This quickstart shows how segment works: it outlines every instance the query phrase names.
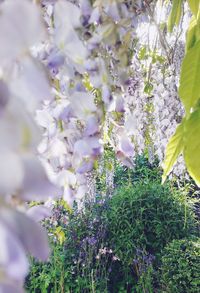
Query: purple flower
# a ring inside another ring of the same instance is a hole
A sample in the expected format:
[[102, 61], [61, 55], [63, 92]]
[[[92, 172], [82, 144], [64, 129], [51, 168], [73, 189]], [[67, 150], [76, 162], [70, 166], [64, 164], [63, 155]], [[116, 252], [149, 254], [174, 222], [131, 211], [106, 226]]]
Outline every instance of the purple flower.
[[88, 237], [87, 241], [89, 245], [93, 246], [97, 243], [97, 239], [94, 237]]
[[48, 67], [51, 69], [57, 69], [64, 64], [65, 59], [64, 55], [60, 54], [62, 53], [57, 53], [53, 52], [52, 55], [51, 53], [48, 59]]

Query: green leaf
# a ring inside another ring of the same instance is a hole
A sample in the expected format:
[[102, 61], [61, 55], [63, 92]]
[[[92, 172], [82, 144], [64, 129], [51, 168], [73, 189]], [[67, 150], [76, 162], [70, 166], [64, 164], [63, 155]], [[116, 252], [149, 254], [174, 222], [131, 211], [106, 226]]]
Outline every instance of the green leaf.
[[200, 0], [188, 0], [188, 3], [192, 12], [195, 16], [197, 16], [199, 9]]
[[163, 167], [164, 171], [162, 178], [162, 183], [164, 183], [166, 179], [168, 174], [169, 174], [179, 155], [183, 150], [183, 139], [184, 129], [185, 119], [183, 119], [182, 122], [177, 128], [175, 133], [170, 139], [166, 149], [165, 158], [163, 163]]
[[187, 31], [186, 46], [186, 51], [187, 51], [193, 47], [200, 38], [199, 39], [198, 30], [199, 32], [197, 25], [197, 20], [193, 17], [191, 21]]
[[200, 185], [200, 108], [197, 109], [199, 110], [197, 110], [191, 114], [190, 118], [186, 121], [185, 126], [184, 149], [184, 157], [187, 168], [188, 171], [197, 184]]
[[144, 89], [144, 93], [149, 94], [147, 95], [151, 95], [151, 93], [153, 89], [153, 85], [149, 82], [148, 81], [145, 85]]
[[139, 52], [138, 56], [140, 60], [145, 60], [147, 57], [147, 51], [145, 46], [141, 48]]
[[173, 28], [174, 28], [175, 24], [178, 25], [180, 21], [181, 16], [182, 0], [173, 0], [172, 10], [171, 11], [168, 21], [168, 31], [171, 32], [172, 32]]
[[189, 114], [191, 110], [191, 108], [195, 106], [200, 96], [200, 41], [198, 41], [187, 53], [184, 59], [182, 64], [180, 81], [179, 94], [183, 103], [185, 107], [186, 113]]

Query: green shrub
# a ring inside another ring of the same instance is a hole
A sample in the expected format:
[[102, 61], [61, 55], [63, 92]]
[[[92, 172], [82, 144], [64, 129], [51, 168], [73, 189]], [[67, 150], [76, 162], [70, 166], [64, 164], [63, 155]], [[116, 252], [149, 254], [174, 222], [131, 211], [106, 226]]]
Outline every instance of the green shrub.
[[156, 163], [151, 165], [144, 156], [138, 156], [134, 170], [123, 167], [114, 160], [112, 153], [107, 152], [105, 158], [105, 168], [110, 169], [110, 161], [115, 165], [114, 184], [116, 188], [121, 187], [112, 198], [104, 196], [107, 189], [105, 172], [99, 175], [97, 182], [97, 188], [98, 194], [93, 201], [86, 200], [83, 204], [84, 208], [80, 210], [75, 205], [72, 212], [64, 201], [58, 201], [54, 207], [52, 216], [44, 222], [50, 236], [52, 252], [49, 262], [45, 264], [32, 260], [31, 271], [27, 279], [26, 286], [27, 292], [40, 293], [114, 293], [150, 293], [157, 292], [158, 283], [157, 272], [160, 261], [157, 262], [160, 252], [164, 246], [174, 238], [183, 238], [195, 233], [195, 218], [186, 198], [175, 190], [167, 186], [160, 186], [160, 170]]
[[136, 249], [142, 249], [154, 255], [158, 255], [165, 246], [168, 243], [175, 239], [180, 239], [195, 233], [195, 229], [196, 223], [194, 214], [190, 206], [185, 200], [185, 196], [174, 190], [170, 190], [170, 187], [166, 185], [162, 186], [158, 183], [146, 182], [146, 184], [142, 183], [139, 183], [131, 187], [123, 188], [119, 189], [110, 201], [110, 208], [107, 215], [108, 221], [109, 244], [124, 263], [131, 264], [135, 253]]
[[154, 162], [150, 163], [147, 156], [143, 154], [135, 157], [134, 164], [134, 168], [129, 168], [121, 164], [115, 157], [113, 150], [107, 147], [103, 155], [101, 163], [101, 168], [98, 170], [96, 178], [96, 185], [98, 193], [106, 193], [108, 187], [106, 181], [106, 173], [114, 171], [114, 187], [117, 188], [138, 182], [142, 180], [145, 182], [148, 181], [156, 181], [161, 182], [162, 170], [159, 166], [159, 163], [157, 159], [154, 160]]
[[174, 293], [200, 293], [200, 239], [187, 240], [183, 240], [175, 240], [167, 246], [164, 250], [162, 259], [161, 278], [162, 288], [161, 292]]
[[152, 163], [149, 162], [148, 158], [144, 155], [138, 155], [135, 160], [135, 165], [133, 169], [131, 169], [127, 167], [122, 165], [121, 165], [117, 160], [115, 164], [114, 179], [114, 184], [116, 188], [123, 187], [121, 186], [126, 186], [129, 184], [133, 184], [137, 182], [141, 182], [142, 179], [144, 183], [148, 181], [154, 181], [161, 182], [162, 171], [160, 167], [158, 165], [158, 161], [156, 160]]

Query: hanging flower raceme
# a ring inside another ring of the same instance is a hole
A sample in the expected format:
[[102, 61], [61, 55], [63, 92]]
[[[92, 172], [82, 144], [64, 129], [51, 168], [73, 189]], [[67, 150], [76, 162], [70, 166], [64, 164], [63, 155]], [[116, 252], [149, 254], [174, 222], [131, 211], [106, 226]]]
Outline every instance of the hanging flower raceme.
[[[51, 43], [47, 45], [41, 54], [42, 60], [50, 70], [53, 81], [56, 99], [53, 103], [45, 105], [43, 110], [37, 113], [37, 121], [45, 130], [44, 140], [40, 146], [40, 153], [55, 183], [65, 169], [77, 177], [73, 184], [68, 184], [68, 179], [59, 181], [59, 185], [63, 186], [65, 196], [72, 203], [79, 189], [86, 191], [86, 174], [92, 170], [103, 150], [103, 145], [109, 143], [115, 151], [116, 155], [122, 163], [128, 166], [133, 166], [133, 157], [147, 149], [162, 160], [164, 147], [172, 130], [161, 131], [157, 125], [160, 118], [158, 112], [164, 100], [156, 100], [158, 89], [164, 86], [165, 95], [168, 90], [162, 81], [164, 68], [169, 66], [173, 55], [172, 49], [182, 37], [184, 33], [177, 32], [177, 37], [166, 36], [160, 25], [167, 19], [169, 11], [168, 6], [160, 6], [161, 2], [148, 1], [144, 3], [140, 1], [92, 1], [87, 0], [75, 1], [60, 0], [51, 2], [45, 1], [44, 15], [51, 37]], [[166, 109], [162, 116], [163, 125], [167, 123], [168, 110]], [[175, 112], [171, 111], [172, 126], [176, 124]], [[156, 81], [156, 70], [158, 70], [158, 81]], [[166, 80], [170, 81], [166, 74]], [[158, 143], [162, 139], [162, 144]]]
[[[1, 41], [0, 56], [1, 67], [0, 70], [0, 134], [1, 138], [0, 147], [0, 171], [1, 175], [0, 182], [0, 227], [1, 233], [0, 276], [0, 292], [23, 292], [23, 283], [28, 271], [28, 265], [27, 254], [30, 254], [42, 260], [47, 260], [49, 253], [47, 237], [40, 225], [31, 217], [26, 212], [26, 206], [23, 201], [39, 200], [43, 201], [49, 197], [58, 195], [58, 189], [50, 182], [42, 165], [36, 154], [37, 146], [41, 139], [41, 132], [34, 120], [35, 110], [42, 105], [40, 103], [46, 99], [52, 100], [53, 96], [51, 92], [50, 82], [46, 71], [41, 63], [36, 60], [32, 54], [31, 48], [47, 38], [47, 36], [39, 7], [30, 1], [24, 0], [5, 0], [0, 5], [0, 37]], [[41, 208], [41, 212], [45, 215], [45, 211]]]

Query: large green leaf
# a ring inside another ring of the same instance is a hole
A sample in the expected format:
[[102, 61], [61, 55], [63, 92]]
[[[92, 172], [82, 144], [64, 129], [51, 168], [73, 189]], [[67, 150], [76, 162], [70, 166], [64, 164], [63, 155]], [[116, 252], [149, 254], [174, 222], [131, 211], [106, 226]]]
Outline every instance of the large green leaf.
[[195, 16], [197, 16], [199, 8], [200, 0], [188, 0], [188, 3], [192, 12]]
[[183, 150], [183, 141], [184, 129], [185, 119], [183, 119], [182, 122], [177, 128], [175, 133], [170, 139], [166, 149], [165, 159], [163, 163], [163, 167], [164, 171], [162, 178], [162, 184], [165, 181], [167, 176], [170, 172], [179, 155]]
[[200, 184], [200, 108], [191, 114], [190, 118], [186, 121], [185, 126], [184, 148], [184, 158], [186, 163], [187, 169], [191, 176], [199, 186]]
[[191, 110], [191, 108], [195, 106], [200, 96], [200, 41], [197, 41], [197, 42], [187, 53], [184, 59], [182, 64], [180, 81], [179, 94], [183, 103], [185, 107], [186, 113], [189, 114]]
[[178, 25], [180, 21], [181, 15], [182, 1], [184, 0], [173, 0], [172, 10], [171, 11], [168, 21], [168, 31], [171, 32], [172, 32], [173, 28], [174, 28], [175, 24]]

